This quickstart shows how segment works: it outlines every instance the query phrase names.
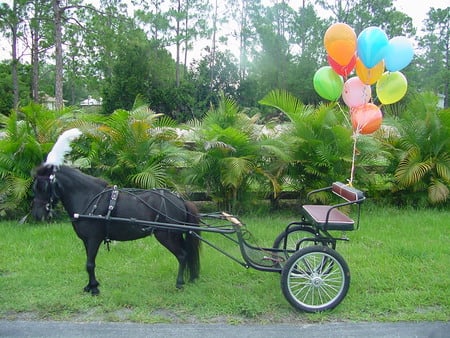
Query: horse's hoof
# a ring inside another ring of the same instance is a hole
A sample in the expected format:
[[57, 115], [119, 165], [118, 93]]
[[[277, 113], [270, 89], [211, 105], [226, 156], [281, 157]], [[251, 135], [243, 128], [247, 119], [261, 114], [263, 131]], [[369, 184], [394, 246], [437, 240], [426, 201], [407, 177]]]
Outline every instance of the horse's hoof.
[[91, 294], [92, 296], [96, 296], [100, 294], [100, 290], [96, 287], [94, 287], [87, 285], [87, 286], [83, 288], [84, 292], [92, 293]]
[[179, 290], [182, 290], [184, 286], [184, 282], [183, 284], [176, 284], [176, 288]]

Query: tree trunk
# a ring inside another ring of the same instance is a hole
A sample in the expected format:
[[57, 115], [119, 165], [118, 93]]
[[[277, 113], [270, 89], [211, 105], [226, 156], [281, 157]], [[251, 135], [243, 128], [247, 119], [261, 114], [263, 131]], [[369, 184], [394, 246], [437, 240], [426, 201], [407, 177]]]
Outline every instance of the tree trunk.
[[213, 19], [213, 27], [212, 46], [211, 50], [210, 67], [210, 92], [212, 92], [213, 88], [215, 72], [215, 67], [216, 59], [215, 61], [216, 55], [216, 41], [217, 21], [218, 6], [218, 2], [219, 1], [215, 0], [215, 7]]
[[178, 0], [178, 4], [176, 22], [176, 87], [179, 87], [180, 83], [180, 49], [181, 45], [180, 32], [180, 19], [179, 15], [181, 12], [181, 0]]
[[54, 13], [55, 33], [55, 106], [56, 110], [62, 109], [64, 105], [63, 98], [63, 63], [62, 40], [62, 14], [63, 10], [60, 6], [61, 0], [53, 0], [52, 4]]
[[[444, 66], [448, 74], [450, 69], [449, 50], [449, 30], [447, 30], [447, 36], [445, 40], [446, 42], [446, 52]], [[445, 81], [444, 88], [444, 108], [448, 108], [449, 106], [449, 81]]]
[[239, 54], [240, 52], [239, 59], [240, 57], [239, 64], [239, 77], [241, 82], [245, 79], [246, 71], [246, 58], [247, 60], [246, 43], [247, 39], [245, 30], [247, 25], [246, 22], [246, 4], [247, 4], [246, 0], [242, 0], [241, 12], [240, 25], [240, 39]]
[[19, 91], [18, 76], [17, 67], [18, 63], [17, 52], [17, 42], [18, 36], [17, 32], [18, 28], [17, 7], [17, 3], [18, 2], [14, 1], [13, 6], [13, 11], [15, 19], [11, 26], [12, 32], [12, 57], [11, 72], [13, 88], [13, 109], [17, 110], [19, 103]]
[[[184, 46], [185, 44], [184, 57], [184, 69], [187, 69], [187, 57], [189, 44], [188, 39], [188, 35], [189, 13], [189, 0], [186, 0], [185, 11], [185, 41]], [[184, 78], [184, 74], [183, 72], [183, 76]]]
[[35, 10], [34, 21], [31, 27], [32, 42], [31, 51], [32, 76], [31, 90], [32, 94], [32, 99], [35, 103], [39, 103], [39, 98], [40, 100], [39, 93], [39, 26], [38, 9], [38, 5], [35, 1]]

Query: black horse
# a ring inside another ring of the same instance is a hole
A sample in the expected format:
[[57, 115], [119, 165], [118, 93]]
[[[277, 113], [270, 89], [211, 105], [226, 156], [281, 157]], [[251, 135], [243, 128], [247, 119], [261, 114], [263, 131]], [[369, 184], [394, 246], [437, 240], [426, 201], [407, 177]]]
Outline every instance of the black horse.
[[[59, 166], [44, 164], [36, 169], [33, 188], [34, 192], [32, 215], [38, 220], [44, 220], [50, 218], [54, 206], [60, 201], [71, 218], [74, 230], [85, 246], [87, 257], [86, 269], [90, 279], [84, 290], [96, 296], [99, 292], [99, 284], [95, 275], [95, 260], [101, 242], [134, 240], [152, 235], [177, 258], [179, 265], [176, 287], [181, 288], [184, 283], [185, 272], [191, 282], [198, 277], [200, 268], [199, 257], [200, 242], [197, 229], [190, 230], [190, 227], [196, 227], [199, 223], [199, 215], [196, 207], [192, 202], [186, 201], [167, 190], [162, 189], [146, 190], [119, 189], [110, 186], [104, 180], [87, 175], [76, 169], [63, 165]], [[144, 225], [131, 220], [144, 220], [161, 224], [167, 224], [167, 227]], [[181, 225], [178, 229], [171, 229], [170, 224]], [[184, 225], [188, 230], [182, 229]]]

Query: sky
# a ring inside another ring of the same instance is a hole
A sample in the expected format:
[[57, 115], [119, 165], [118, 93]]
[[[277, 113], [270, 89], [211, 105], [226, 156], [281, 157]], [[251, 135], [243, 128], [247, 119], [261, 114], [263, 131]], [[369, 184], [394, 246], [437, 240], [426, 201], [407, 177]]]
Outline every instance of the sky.
[[[416, 32], [420, 33], [422, 26], [423, 21], [426, 17], [427, 13], [431, 7], [438, 8], [445, 8], [450, 6], [450, 0], [418, 0], [414, 1], [410, 0], [394, 0], [393, 2], [396, 9], [410, 16], [413, 20], [414, 26], [418, 28]], [[10, 58], [9, 43], [4, 38], [0, 38], [0, 60]], [[293, 8], [299, 7], [295, 5], [301, 2], [298, 0], [290, 0], [290, 3]], [[11, 6], [13, 0], [0, 0], [0, 2], [4, 2]]]

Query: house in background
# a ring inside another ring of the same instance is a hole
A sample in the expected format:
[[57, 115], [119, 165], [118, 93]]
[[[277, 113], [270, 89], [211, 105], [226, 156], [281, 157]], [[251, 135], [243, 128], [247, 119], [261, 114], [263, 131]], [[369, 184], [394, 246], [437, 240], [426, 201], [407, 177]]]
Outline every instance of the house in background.
[[102, 98], [101, 98], [98, 100], [92, 97], [93, 96], [88, 96], [88, 98], [80, 102], [80, 105], [83, 110], [87, 112], [97, 112], [101, 110], [102, 104]]
[[[41, 92], [40, 95], [40, 101], [43, 106], [50, 110], [56, 110], [56, 99], [53, 97]], [[67, 100], [63, 100], [64, 106], [67, 102]]]

